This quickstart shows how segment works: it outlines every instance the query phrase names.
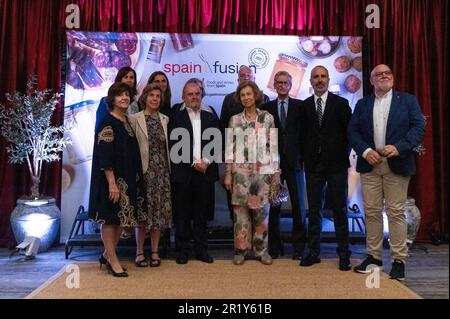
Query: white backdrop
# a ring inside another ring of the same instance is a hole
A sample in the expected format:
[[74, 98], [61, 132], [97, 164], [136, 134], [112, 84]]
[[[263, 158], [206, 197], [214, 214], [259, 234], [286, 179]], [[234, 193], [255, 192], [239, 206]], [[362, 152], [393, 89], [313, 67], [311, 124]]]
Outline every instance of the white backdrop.
[[[361, 37], [316, 36], [310, 37], [282, 36], [188, 34], [150, 33], [111, 33], [75, 32], [69, 31], [67, 35], [67, 51], [65, 101], [65, 125], [73, 127], [66, 133], [74, 143], [63, 151], [61, 243], [65, 241], [69, 234], [72, 223], [79, 204], [88, 209], [91, 164], [94, 136], [95, 114], [100, 99], [107, 94], [108, 87], [112, 84], [118, 69], [123, 66], [131, 66], [137, 71], [138, 91], [141, 92], [152, 72], [157, 71], [164, 71], [168, 76], [172, 92], [172, 105], [181, 101], [182, 87], [189, 78], [196, 77], [204, 80], [206, 92], [204, 102], [213, 106], [219, 115], [224, 95], [234, 91], [237, 85], [237, 73], [240, 65], [249, 65], [253, 68], [258, 86], [272, 99], [276, 97], [272, 85], [274, 72], [285, 69], [293, 75], [293, 88], [291, 92], [293, 97], [304, 99], [311, 95], [312, 90], [309, 81], [310, 70], [317, 65], [324, 65], [330, 72], [330, 90], [348, 99], [353, 110], [357, 100], [363, 96], [362, 87], [362, 66]], [[353, 152], [350, 156], [352, 166], [349, 170], [349, 206], [356, 204], [362, 209], [359, 185], [359, 175], [355, 172], [356, 158]], [[223, 194], [218, 194], [216, 202], [216, 213], [226, 206]], [[222, 191], [220, 187], [216, 187], [216, 193]], [[224, 218], [228, 219], [228, 212]]]

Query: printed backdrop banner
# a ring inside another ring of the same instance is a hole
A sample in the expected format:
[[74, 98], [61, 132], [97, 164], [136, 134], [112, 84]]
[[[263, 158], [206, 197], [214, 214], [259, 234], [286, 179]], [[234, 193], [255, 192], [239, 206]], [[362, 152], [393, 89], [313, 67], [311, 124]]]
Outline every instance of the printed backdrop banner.
[[[362, 97], [362, 37], [318, 36], [303, 37], [291, 36], [197, 34], [141, 33], [108, 33], [68, 31], [67, 36], [67, 47], [64, 122], [69, 129], [66, 134], [72, 139], [72, 144], [64, 150], [62, 177], [62, 204], [61, 242], [65, 241], [69, 234], [78, 206], [82, 205], [88, 210], [91, 165], [94, 137], [95, 115], [100, 99], [105, 96], [119, 69], [129, 65], [137, 71], [138, 94], [143, 90], [151, 73], [155, 71], [164, 71], [169, 79], [172, 95], [172, 105], [182, 101], [182, 89], [185, 82], [193, 77], [203, 80], [206, 92], [203, 102], [211, 106], [220, 114], [223, 98], [227, 94], [236, 90], [239, 66], [248, 65], [253, 69], [259, 88], [272, 99], [276, 98], [273, 82], [274, 74], [281, 70], [287, 71], [294, 77], [290, 97], [305, 99], [313, 93], [309, 80], [310, 72], [316, 65], [323, 65], [329, 70], [330, 80], [329, 90], [347, 99], [353, 109], [358, 99]], [[359, 184], [359, 175], [355, 172], [356, 158], [352, 150], [350, 157], [352, 166], [349, 170], [349, 207], [356, 205], [362, 208]]]

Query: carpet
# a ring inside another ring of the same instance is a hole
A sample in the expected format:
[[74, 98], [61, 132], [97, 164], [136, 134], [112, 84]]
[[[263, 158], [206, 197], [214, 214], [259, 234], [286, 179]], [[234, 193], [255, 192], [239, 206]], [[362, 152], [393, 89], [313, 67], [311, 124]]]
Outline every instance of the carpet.
[[[310, 267], [298, 267], [298, 260], [278, 259], [270, 266], [263, 265], [257, 260], [247, 260], [243, 266], [234, 266], [230, 260], [216, 260], [211, 265], [198, 261], [190, 261], [185, 265], [177, 265], [174, 260], [163, 260], [161, 267], [136, 268], [132, 262], [124, 263], [129, 273], [129, 278], [115, 278], [104, 269], [100, 270], [98, 263], [79, 263], [67, 265], [58, 273], [27, 297], [34, 299], [95, 299], [100, 298], [139, 299], [143, 298], [156, 299], [318, 299], [417, 299], [422, 298], [399, 282], [389, 279], [387, 274], [382, 272], [378, 280], [351, 271], [345, 272], [337, 270], [337, 260], [329, 259]], [[379, 283], [379, 288], [366, 288], [366, 280], [374, 287]], [[75, 287], [79, 281], [79, 288]]]

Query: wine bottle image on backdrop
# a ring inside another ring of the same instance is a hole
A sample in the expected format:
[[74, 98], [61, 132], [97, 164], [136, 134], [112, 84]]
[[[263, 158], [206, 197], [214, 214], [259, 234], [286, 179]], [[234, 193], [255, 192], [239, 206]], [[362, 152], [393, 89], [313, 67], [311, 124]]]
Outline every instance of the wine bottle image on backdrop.
[[142, 74], [138, 83], [137, 88], [140, 95], [147, 84], [148, 79], [151, 74], [155, 71], [161, 70], [160, 62], [161, 62], [162, 55], [165, 45], [166, 40], [162, 37], [158, 36], [153, 36], [150, 42], [150, 46], [148, 51], [144, 68]]

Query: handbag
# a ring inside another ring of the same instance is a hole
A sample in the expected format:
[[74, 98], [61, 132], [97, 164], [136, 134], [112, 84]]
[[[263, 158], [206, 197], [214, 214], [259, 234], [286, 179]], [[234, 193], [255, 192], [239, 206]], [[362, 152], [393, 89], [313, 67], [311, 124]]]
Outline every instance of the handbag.
[[284, 185], [277, 182], [275, 182], [275, 180], [272, 175], [272, 179], [270, 184], [269, 189], [268, 199], [271, 206], [276, 206], [280, 205], [285, 202], [287, 202], [288, 196], [288, 190]]

